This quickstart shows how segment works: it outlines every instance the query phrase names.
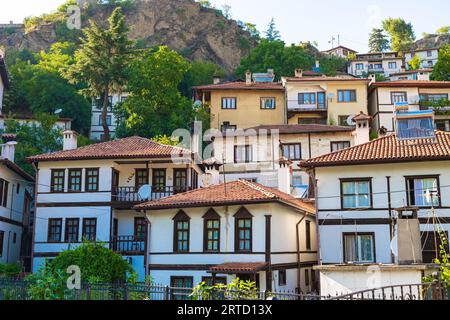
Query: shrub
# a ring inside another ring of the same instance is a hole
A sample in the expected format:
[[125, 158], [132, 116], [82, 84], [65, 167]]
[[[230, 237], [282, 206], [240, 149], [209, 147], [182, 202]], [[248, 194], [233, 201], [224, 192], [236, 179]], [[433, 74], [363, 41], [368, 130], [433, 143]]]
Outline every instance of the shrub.
[[20, 273], [21, 272], [21, 268], [20, 264], [0, 264], [0, 278], [13, 278], [17, 277]]

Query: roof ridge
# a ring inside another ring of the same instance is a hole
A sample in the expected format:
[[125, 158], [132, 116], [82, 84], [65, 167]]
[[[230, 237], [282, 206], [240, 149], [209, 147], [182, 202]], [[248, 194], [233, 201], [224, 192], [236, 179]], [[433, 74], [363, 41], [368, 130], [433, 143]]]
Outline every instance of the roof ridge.
[[238, 181], [255, 190], [261, 193], [266, 196], [273, 198], [279, 198], [277, 195], [270, 191], [266, 189], [265, 188], [263, 185], [240, 179], [236, 181]]

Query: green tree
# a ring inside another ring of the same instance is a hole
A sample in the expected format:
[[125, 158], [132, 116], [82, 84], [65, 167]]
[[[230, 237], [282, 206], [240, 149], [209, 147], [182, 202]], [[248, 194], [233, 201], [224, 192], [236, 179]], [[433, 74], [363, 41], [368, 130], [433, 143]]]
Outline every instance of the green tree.
[[110, 136], [109, 127], [106, 120], [109, 103], [108, 97], [112, 94], [120, 92], [126, 84], [128, 77], [126, 70], [132, 53], [133, 42], [128, 39], [128, 28], [125, 23], [125, 18], [120, 7], [116, 7], [108, 20], [109, 28], [105, 29], [95, 22], [91, 21], [89, 27], [84, 29], [84, 37], [82, 40], [80, 48], [76, 51], [75, 56], [76, 63], [74, 63], [67, 73], [67, 78], [73, 83], [85, 83], [87, 87], [81, 91], [86, 95], [94, 99], [100, 97], [102, 101], [102, 120], [105, 140], [109, 140]]
[[389, 49], [389, 41], [383, 31], [383, 29], [375, 28], [374, 28], [370, 34], [369, 40], [369, 44], [370, 52], [383, 52]]
[[340, 71], [345, 72], [346, 70], [347, 60], [343, 58], [331, 55], [324, 55], [319, 59], [321, 72], [329, 76], [335, 76], [339, 70]]
[[433, 70], [431, 77], [432, 80], [446, 81], [450, 81], [450, 45], [448, 44], [447, 44], [440, 48], [438, 61], [434, 67]]
[[280, 40], [281, 36], [280, 37], [280, 32], [276, 29], [275, 20], [276, 19], [272, 18], [268, 25], [268, 29], [265, 32], [266, 38], [269, 42], [270, 41]]
[[440, 28], [435, 32], [438, 34], [443, 35], [450, 34], [450, 26], [444, 26]]
[[416, 70], [420, 69], [420, 68], [422, 61], [418, 55], [416, 54], [408, 63], [410, 69], [412, 70]]
[[285, 46], [284, 42], [280, 40], [271, 41], [267, 39], [262, 39], [258, 45], [249, 53], [249, 55], [241, 60], [240, 65], [235, 72], [236, 76], [243, 78], [247, 70], [254, 72], [264, 72], [271, 68], [273, 68], [278, 80], [281, 76], [292, 76], [296, 68], [301, 68], [308, 70], [312, 68], [316, 59], [309, 53], [305, 47], [298, 45]]
[[195, 86], [209, 84], [213, 84], [213, 77], [225, 77], [225, 73], [223, 69], [219, 66], [211, 62], [195, 61], [191, 63], [189, 71], [185, 75], [180, 85], [180, 89], [183, 95], [189, 98], [193, 97], [192, 96], [192, 87]]
[[388, 33], [391, 39], [391, 46], [392, 50], [400, 52], [405, 52], [415, 39], [415, 35], [414, 33], [412, 24], [408, 23], [404, 20], [400, 18], [389, 18], [382, 22], [383, 29]]
[[159, 135], [171, 135], [175, 128], [187, 128], [195, 115], [191, 101], [181, 95], [178, 88], [190, 66], [189, 62], [176, 52], [163, 46], [158, 48], [145, 50], [133, 62], [130, 68], [130, 79], [127, 87], [130, 95], [119, 108], [114, 110], [120, 121], [116, 133], [119, 137], [134, 135], [146, 137], [153, 137]]

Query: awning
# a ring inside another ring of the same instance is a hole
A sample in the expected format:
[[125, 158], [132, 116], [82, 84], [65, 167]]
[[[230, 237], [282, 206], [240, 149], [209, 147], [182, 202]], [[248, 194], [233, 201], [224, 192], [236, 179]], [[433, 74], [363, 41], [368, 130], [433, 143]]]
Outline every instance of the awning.
[[263, 270], [269, 265], [265, 262], [252, 262], [250, 263], [226, 263], [210, 267], [209, 273], [218, 274], [216, 273], [223, 274], [253, 274]]

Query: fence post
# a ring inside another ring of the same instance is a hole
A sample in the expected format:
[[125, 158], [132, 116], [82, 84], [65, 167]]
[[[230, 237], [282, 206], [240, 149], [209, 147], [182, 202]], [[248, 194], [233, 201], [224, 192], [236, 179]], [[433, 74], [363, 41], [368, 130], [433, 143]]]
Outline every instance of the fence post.
[[269, 291], [265, 290], [263, 292], [263, 300], [267, 300], [267, 292]]
[[124, 285], [124, 299], [122, 300], [128, 300], [128, 292], [129, 294], [128, 290], [128, 286], [126, 282]]
[[88, 282], [87, 284], [86, 291], [86, 298], [87, 300], [91, 300], [91, 286]]
[[169, 286], [165, 286], [164, 289], [164, 300], [170, 300], [169, 290], [170, 290]]

